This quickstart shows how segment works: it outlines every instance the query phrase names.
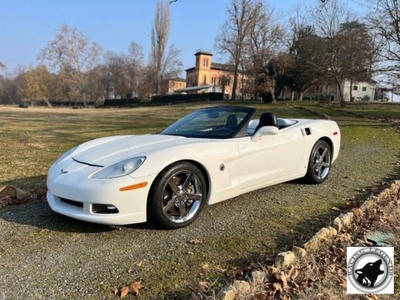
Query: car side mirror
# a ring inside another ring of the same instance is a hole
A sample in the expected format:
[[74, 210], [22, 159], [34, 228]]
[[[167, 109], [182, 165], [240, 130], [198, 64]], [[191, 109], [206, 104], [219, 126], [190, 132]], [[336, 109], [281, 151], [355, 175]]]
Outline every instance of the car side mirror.
[[263, 136], [270, 135], [274, 135], [278, 134], [279, 130], [276, 126], [264, 126], [257, 130], [257, 131], [251, 138], [253, 142], [257, 142], [262, 139], [260, 138]]

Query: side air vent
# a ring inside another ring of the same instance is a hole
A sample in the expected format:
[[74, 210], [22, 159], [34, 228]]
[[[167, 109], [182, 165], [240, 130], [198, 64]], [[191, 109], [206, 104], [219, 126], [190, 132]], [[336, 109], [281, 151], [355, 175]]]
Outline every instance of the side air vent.
[[307, 136], [312, 134], [312, 131], [310, 127], [305, 127], [307, 128], [303, 128], [301, 129], [303, 136]]

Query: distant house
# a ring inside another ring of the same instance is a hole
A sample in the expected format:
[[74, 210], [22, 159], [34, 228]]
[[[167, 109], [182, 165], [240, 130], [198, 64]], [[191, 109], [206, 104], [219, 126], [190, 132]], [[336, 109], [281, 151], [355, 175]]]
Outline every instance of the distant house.
[[[349, 80], [345, 80], [343, 86], [343, 93], [345, 101], [361, 101], [359, 100], [367, 101], [371, 101], [375, 99], [376, 83], [375, 81], [365, 82], [367, 81], [355, 82], [351, 83]], [[350, 86], [351, 88], [351, 97], [350, 94]]]
[[[232, 93], [233, 74], [230, 65], [226, 64], [212, 62], [212, 58], [213, 54], [209, 51], [203, 50], [198, 50], [195, 54], [196, 59], [195, 62], [195, 66], [186, 70], [186, 88], [175, 91], [175, 93], [186, 94], [213, 92], [224, 92], [229, 98]], [[239, 79], [238, 90], [238, 94], [240, 94], [241, 87]]]
[[186, 79], [180, 78], [172, 78], [174, 79], [169, 79], [162, 82], [161, 87], [161, 95], [174, 94], [176, 90], [184, 89], [186, 86]]
[[[365, 81], [355, 82], [351, 83], [351, 80], [345, 79], [342, 84], [344, 100], [348, 102], [353, 101], [369, 101], [375, 99], [376, 82], [371, 80], [370, 82]], [[321, 84], [309, 87], [303, 94], [303, 98], [310, 99], [322, 99], [339, 100], [339, 92], [336, 84]], [[290, 89], [285, 89], [283, 96], [285, 99], [290, 97]], [[351, 97], [350, 94], [350, 86], [352, 86]]]

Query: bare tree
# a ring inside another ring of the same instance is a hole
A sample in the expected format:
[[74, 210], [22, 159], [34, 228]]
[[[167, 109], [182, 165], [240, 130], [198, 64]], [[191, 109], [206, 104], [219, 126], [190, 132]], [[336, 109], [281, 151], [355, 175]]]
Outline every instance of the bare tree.
[[[282, 47], [285, 34], [284, 30], [276, 21], [275, 11], [262, 2], [257, 2], [254, 7], [252, 22], [248, 35], [246, 38], [245, 48], [246, 50], [244, 54], [247, 61], [246, 72], [254, 83], [255, 86], [253, 91], [255, 100], [260, 92], [263, 94], [270, 93], [272, 96], [272, 101], [275, 102], [275, 85], [276, 73], [267, 72], [268, 66], [273, 59], [278, 56], [283, 49]], [[268, 90], [263, 89], [259, 84], [260, 80], [259, 76], [262, 77], [266, 75], [270, 84], [268, 85], [262, 84], [271, 88]]]
[[129, 49], [128, 56], [129, 70], [128, 70], [130, 81], [129, 82], [132, 94], [135, 98], [139, 96], [139, 87], [143, 77], [144, 64], [143, 63], [144, 60], [143, 47], [135, 42], [131, 42]]
[[339, 34], [342, 24], [350, 22], [354, 20], [351, 16], [349, 9], [342, 0], [330, 0], [320, 6], [313, 12], [313, 19], [315, 28], [317, 35], [321, 37], [321, 49], [318, 69], [319, 68], [328, 73], [333, 82], [336, 84], [340, 103], [343, 107], [345, 104], [343, 89], [343, 83], [347, 73], [346, 69], [343, 67], [345, 48], [344, 40]]
[[288, 70], [284, 77], [285, 85], [291, 89], [291, 99], [294, 100], [294, 94], [297, 93], [299, 101], [303, 99], [304, 92], [311, 86], [316, 84], [321, 83], [325, 80], [324, 76], [326, 73], [326, 67], [321, 68], [321, 55], [317, 55], [322, 52], [323, 39], [316, 34], [315, 27], [310, 22], [308, 17], [309, 13], [301, 7], [295, 8], [295, 10], [289, 21], [290, 27], [290, 32], [288, 42], [289, 53], [291, 60]]
[[18, 66], [13, 73], [7, 73], [3, 76], [0, 77], [0, 95], [1, 103], [6, 104], [15, 104], [20, 102], [22, 97], [21, 94], [21, 89], [23, 81], [23, 75], [25, 72], [25, 68], [21, 66]]
[[375, 32], [381, 37], [381, 48], [380, 54], [381, 62], [378, 69], [388, 75], [395, 78], [399, 81], [400, 79], [400, 0], [379, 0], [375, 1], [369, 0], [369, 7], [371, 11], [369, 17], [371, 23]]
[[66, 78], [71, 84], [76, 86], [80, 93], [83, 101], [83, 105], [87, 106], [86, 88], [87, 80], [87, 72], [95, 66], [99, 59], [102, 49], [97, 43], [90, 43], [86, 35], [76, 28], [63, 24], [60, 28], [56, 38], [48, 43], [47, 47], [41, 50], [38, 59], [44, 62], [47, 61], [50, 68], [57, 71], [61, 71], [68, 75]]
[[353, 83], [359, 81], [369, 81], [372, 76], [372, 67], [374, 63], [377, 49], [375, 45], [374, 40], [367, 27], [366, 24], [355, 21], [344, 23], [342, 23], [338, 36], [341, 40], [343, 52], [342, 57], [342, 67], [346, 72], [346, 79], [350, 80], [350, 100], [352, 100]]
[[22, 77], [23, 81], [21, 91], [22, 96], [24, 100], [28, 100], [32, 102], [32, 104], [39, 101], [44, 101], [49, 107], [53, 107], [49, 101], [50, 99], [50, 92], [49, 85], [51, 82], [51, 75], [47, 70], [46, 66], [42, 65], [35, 68], [31, 67], [24, 73]]
[[152, 44], [151, 59], [150, 63], [152, 71], [153, 82], [154, 90], [155, 94], [159, 94], [161, 86], [163, 66], [165, 59], [166, 51], [169, 37], [170, 27], [170, 11], [168, 3], [162, 0], [158, 0], [157, 2], [151, 37]]
[[258, 8], [261, 2], [253, 0], [232, 0], [226, 10], [228, 17], [221, 27], [218, 36], [217, 34], [215, 45], [218, 50], [229, 55], [229, 59], [232, 63], [233, 69], [232, 100], [236, 100], [239, 72], [244, 71], [239, 69], [245, 63], [243, 62], [245, 49], [248, 41], [246, 40], [255, 24], [257, 16]]
[[129, 89], [128, 62], [128, 58], [126, 54], [120, 53], [119, 54], [112, 51], [107, 51], [104, 55], [104, 63], [106, 70], [107, 86], [108, 94], [112, 94], [121, 98], [125, 98], [126, 94], [130, 93]]

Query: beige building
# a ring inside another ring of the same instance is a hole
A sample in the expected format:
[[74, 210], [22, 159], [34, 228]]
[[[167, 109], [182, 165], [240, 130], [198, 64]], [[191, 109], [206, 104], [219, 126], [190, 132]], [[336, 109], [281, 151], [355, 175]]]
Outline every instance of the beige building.
[[175, 78], [173, 79], [166, 80], [162, 83], [161, 88], [161, 95], [174, 94], [176, 90], [178, 90], [186, 88], [186, 79], [180, 78]]
[[[223, 92], [226, 96], [230, 98], [232, 91], [233, 74], [230, 70], [230, 65], [226, 64], [212, 62], [212, 58], [213, 54], [209, 51], [202, 50], [198, 50], [195, 54], [195, 66], [186, 70], [186, 88], [175, 91], [175, 93], [188, 93], [186, 94], [195, 93], [218, 92]], [[240, 94], [241, 86], [241, 76], [239, 76], [238, 85], [238, 94]]]

